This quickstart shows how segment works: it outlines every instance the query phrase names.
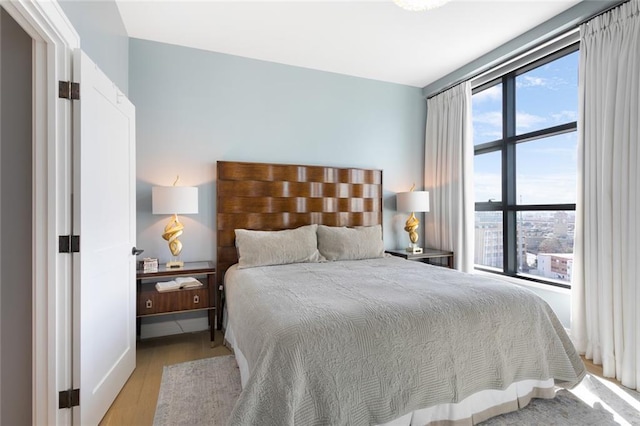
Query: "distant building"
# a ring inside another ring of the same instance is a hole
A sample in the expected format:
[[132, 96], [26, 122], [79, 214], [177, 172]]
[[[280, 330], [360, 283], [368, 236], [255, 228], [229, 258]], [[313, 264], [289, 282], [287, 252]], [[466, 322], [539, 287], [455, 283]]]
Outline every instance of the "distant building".
[[563, 211], [557, 211], [554, 215], [554, 228], [553, 232], [556, 237], [563, 238], [567, 236], [568, 232], [568, 214]]
[[[490, 219], [482, 222], [476, 221], [475, 234], [475, 253], [474, 260], [474, 264], [502, 269], [504, 256], [503, 257], [504, 247], [502, 222], [497, 222]], [[520, 225], [518, 225], [518, 236], [517, 243], [520, 248], [518, 257], [519, 267], [520, 271], [528, 271], [529, 267], [527, 263], [526, 254], [526, 239], [521, 237]]]
[[537, 267], [539, 275], [544, 277], [566, 281], [571, 281], [572, 273], [573, 254], [561, 253], [538, 253], [537, 258]]
[[[574, 212], [557, 211], [553, 212], [519, 212], [517, 218], [517, 268], [519, 273], [533, 275], [545, 278], [570, 282], [572, 277], [573, 247], [573, 236], [575, 228], [575, 216]], [[476, 212], [475, 231], [475, 264], [499, 269], [503, 269], [503, 218], [501, 212]]]
[[490, 223], [485, 223], [481, 224], [477, 224], [475, 230], [475, 264], [498, 268], [502, 268], [503, 264], [503, 235], [502, 224]]

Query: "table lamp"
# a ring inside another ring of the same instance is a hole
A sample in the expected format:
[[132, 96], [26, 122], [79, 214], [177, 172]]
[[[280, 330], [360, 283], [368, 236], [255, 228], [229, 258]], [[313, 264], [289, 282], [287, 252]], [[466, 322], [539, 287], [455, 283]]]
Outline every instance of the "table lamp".
[[407, 220], [404, 229], [409, 233], [409, 237], [411, 244], [405, 251], [415, 254], [422, 253], [423, 249], [417, 245], [419, 237], [417, 230], [419, 226], [419, 220], [415, 217], [415, 212], [429, 212], [429, 191], [414, 191], [415, 183], [409, 192], [405, 192], [397, 193], [397, 210], [401, 212], [411, 212], [411, 214]]
[[178, 219], [178, 214], [198, 214], [198, 187], [188, 187], [176, 186], [178, 177], [172, 187], [152, 187], [152, 214], [169, 214], [173, 215], [169, 222], [165, 227], [162, 236], [168, 243], [171, 254], [171, 260], [165, 265], [169, 268], [183, 267], [185, 263], [178, 259], [183, 247], [178, 238], [183, 232], [184, 226]]

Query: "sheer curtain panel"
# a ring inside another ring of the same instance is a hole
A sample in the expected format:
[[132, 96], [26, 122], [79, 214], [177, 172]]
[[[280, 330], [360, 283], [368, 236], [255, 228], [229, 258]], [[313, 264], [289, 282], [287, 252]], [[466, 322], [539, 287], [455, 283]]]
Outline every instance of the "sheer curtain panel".
[[640, 382], [640, 257], [640, 175], [637, 170], [640, 163], [639, 145], [640, 141], [640, 21], [639, 12], [640, 0], [631, 0], [581, 26], [579, 141], [579, 181], [576, 225], [574, 270], [572, 288], [572, 336], [577, 349], [596, 364], [602, 364], [604, 376], [615, 377], [625, 386], [637, 389]]
[[469, 82], [465, 82], [429, 99], [427, 103], [427, 114], [425, 152], [425, 188], [431, 195], [431, 208], [425, 219], [425, 240], [430, 247], [453, 251], [455, 256], [455, 268], [467, 272], [473, 271], [474, 227], [473, 217], [474, 211], [473, 186], [473, 148], [471, 118], [471, 86]]

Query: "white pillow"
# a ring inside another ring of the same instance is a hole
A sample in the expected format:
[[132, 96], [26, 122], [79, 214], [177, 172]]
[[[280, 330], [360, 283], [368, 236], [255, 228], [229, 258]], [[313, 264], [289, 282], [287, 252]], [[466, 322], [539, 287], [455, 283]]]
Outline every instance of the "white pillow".
[[238, 269], [262, 266], [309, 262], [317, 262], [326, 260], [320, 254], [317, 247], [317, 225], [313, 224], [294, 229], [278, 231], [259, 231], [240, 229], [235, 229], [235, 242], [238, 253]]
[[351, 228], [343, 227], [332, 227], [319, 225], [317, 230], [318, 248], [320, 254], [330, 261], [339, 260], [357, 260], [373, 258], [379, 258], [384, 256], [384, 246], [382, 238], [382, 230], [381, 225]]

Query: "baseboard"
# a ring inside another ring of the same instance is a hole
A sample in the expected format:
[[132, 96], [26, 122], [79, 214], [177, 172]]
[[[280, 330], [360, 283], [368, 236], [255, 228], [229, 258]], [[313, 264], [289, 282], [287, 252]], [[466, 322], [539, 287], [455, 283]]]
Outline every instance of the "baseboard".
[[192, 312], [158, 316], [146, 317], [141, 319], [140, 338], [143, 339], [165, 336], [176, 334], [195, 332], [209, 329], [207, 310], [200, 312]]

